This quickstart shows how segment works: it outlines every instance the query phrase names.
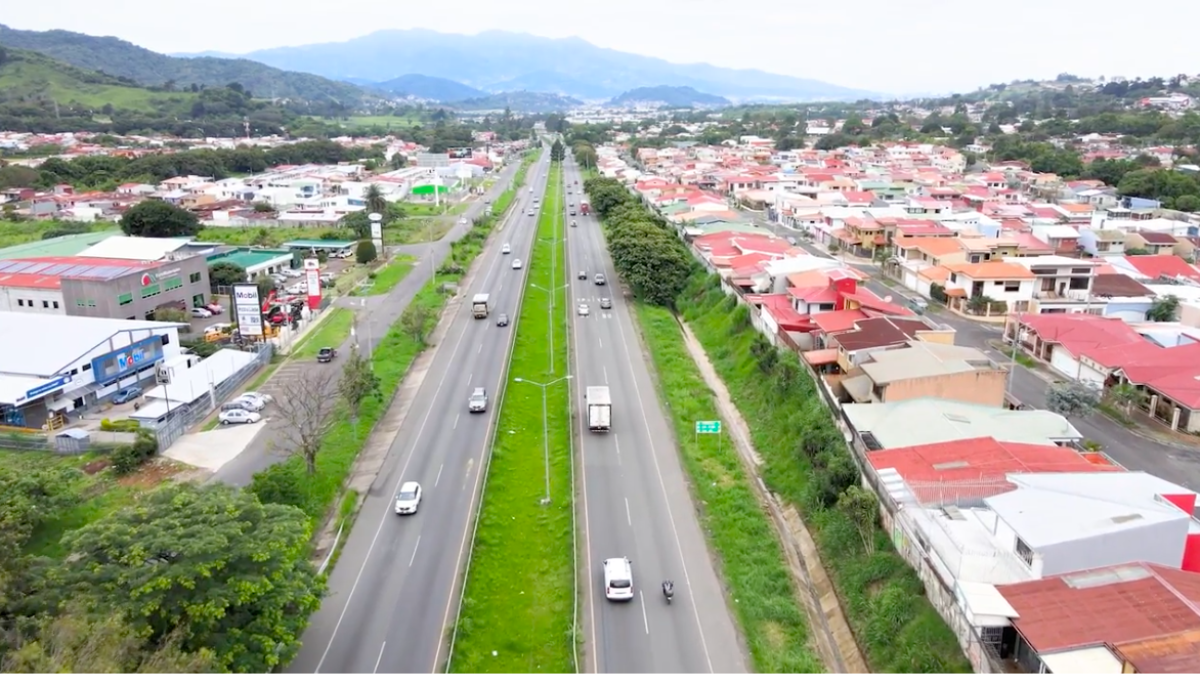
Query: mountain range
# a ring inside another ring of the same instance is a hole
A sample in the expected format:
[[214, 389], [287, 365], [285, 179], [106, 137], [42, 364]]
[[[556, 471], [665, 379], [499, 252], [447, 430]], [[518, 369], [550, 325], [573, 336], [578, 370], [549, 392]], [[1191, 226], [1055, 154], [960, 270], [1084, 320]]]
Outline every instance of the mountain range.
[[664, 86], [686, 87], [735, 100], [848, 100], [880, 97], [873, 93], [813, 80], [770, 73], [759, 70], [722, 68], [706, 64], [677, 64], [660, 59], [599, 47], [577, 37], [555, 39], [503, 31], [488, 31], [472, 36], [442, 33], [424, 29], [381, 30], [349, 41], [273, 48], [236, 55], [209, 52], [177, 55], [204, 58], [220, 57], [249, 59], [283, 70], [309, 73], [350, 83], [383, 83], [414, 73], [448, 80], [490, 93], [520, 90], [558, 94], [593, 101], [609, 99], [635, 88]]
[[671, 107], [717, 107], [730, 105], [730, 101], [722, 97], [700, 92], [690, 87], [657, 86], [659, 87], [642, 87], [625, 92], [611, 100], [611, 105], [659, 104]]

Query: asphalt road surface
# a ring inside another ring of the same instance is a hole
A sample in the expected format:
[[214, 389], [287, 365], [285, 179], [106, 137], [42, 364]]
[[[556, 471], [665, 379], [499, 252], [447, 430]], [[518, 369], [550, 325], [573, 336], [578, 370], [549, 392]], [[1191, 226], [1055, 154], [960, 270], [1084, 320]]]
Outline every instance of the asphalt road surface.
[[[398, 247], [399, 251], [417, 256], [419, 260], [414, 269], [386, 295], [339, 298], [333, 306], [351, 308], [356, 314], [359, 335], [336, 347], [341, 355], [345, 355], [356, 340], [367, 356], [373, 351], [421, 288], [430, 278], [431, 270], [442, 264], [449, 252], [451, 242], [460, 238], [470, 229], [472, 220], [483, 213], [487, 199], [493, 202], [510, 182], [520, 164], [517, 160], [506, 169], [484, 198], [472, 203], [461, 217], [467, 219], [465, 224], [456, 224], [444, 238], [432, 244]], [[209, 480], [241, 487], [249, 485], [254, 474], [286, 458], [284, 453], [272, 450], [275, 444], [282, 442], [274, 427], [283, 422], [272, 418], [269, 406], [264, 412], [265, 427], [239, 455], [215, 472]], [[312, 358], [302, 361], [293, 361], [282, 365], [270, 381], [263, 386], [263, 391], [279, 397], [279, 385], [286, 379], [301, 379], [314, 368], [326, 366]], [[337, 359], [332, 366], [339, 367]]]
[[[367, 497], [329, 581], [329, 593], [303, 637], [304, 645], [288, 672], [365, 673], [437, 672], [446, 658], [445, 629], [457, 606], [461, 565], [471, 544], [469, 538], [497, 404], [496, 397], [507, 366], [515, 326], [496, 327], [496, 314], [503, 312], [515, 318], [527, 268], [512, 270], [512, 259], [528, 260], [538, 218], [525, 215], [530, 202], [544, 192], [549, 153], [545, 152], [529, 171], [529, 186], [517, 194], [512, 211], [492, 241], [511, 243], [512, 255], [501, 255], [499, 245], [490, 246], [478, 259], [474, 280], [460, 292], [464, 298], [373, 487]], [[423, 486], [423, 499], [416, 515], [395, 516], [393, 499], [402, 481], [416, 480]], [[471, 415], [466, 401], [473, 387], [486, 387], [490, 398], [488, 412]], [[488, 320], [472, 319], [470, 297], [480, 292], [490, 293], [492, 306]]]
[[[615, 285], [595, 286], [594, 275], [602, 271], [612, 284], [617, 280], [596, 218], [567, 215], [568, 262], [572, 320], [574, 391], [581, 444], [579, 508], [586, 558], [579, 573], [587, 580], [584, 611], [586, 654], [583, 671], [605, 673], [670, 673], [747, 672], [742, 650], [691, 501], [678, 453], [632, 324], [632, 310]], [[610, 602], [604, 597], [602, 561], [611, 557], [628, 557], [632, 562], [636, 599], [623, 603]], [[586, 387], [608, 385], [613, 401], [612, 432], [590, 432], [587, 427], [585, 396]], [[573, 191], [565, 199], [578, 205], [583, 181], [572, 161], [568, 160], [563, 183]], [[675, 600], [668, 606], [660, 590], [663, 579], [675, 581]], [[591, 314], [578, 317], [577, 306], [587, 303]], [[612, 309], [600, 309], [600, 298], [611, 298]], [[582, 270], [588, 278], [577, 279]]]

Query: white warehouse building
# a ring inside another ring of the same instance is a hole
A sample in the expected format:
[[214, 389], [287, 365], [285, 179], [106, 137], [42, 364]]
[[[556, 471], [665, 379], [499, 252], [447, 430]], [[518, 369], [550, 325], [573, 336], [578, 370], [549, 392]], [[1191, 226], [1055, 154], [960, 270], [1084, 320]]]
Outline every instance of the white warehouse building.
[[64, 415], [89, 409], [124, 388], [154, 377], [156, 364], [164, 360], [171, 361], [182, 355], [177, 331], [183, 324], [162, 322], [0, 311], [0, 425], [41, 429], [51, 413]]

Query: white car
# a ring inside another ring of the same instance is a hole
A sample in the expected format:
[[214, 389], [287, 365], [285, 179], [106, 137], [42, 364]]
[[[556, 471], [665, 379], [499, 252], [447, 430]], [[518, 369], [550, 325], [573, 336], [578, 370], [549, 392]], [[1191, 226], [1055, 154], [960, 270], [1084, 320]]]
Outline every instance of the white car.
[[588, 316], [590, 312], [588, 304], [579, 304], [577, 311], [579, 316]]
[[395, 511], [396, 515], [414, 514], [416, 513], [420, 503], [422, 495], [422, 490], [420, 484], [414, 481], [409, 481], [402, 484], [395, 500]]
[[511, 252], [511, 248], [510, 244], [506, 243], [502, 246], [502, 251], [501, 249], [502, 254], [510, 254]]
[[603, 561], [605, 593], [606, 598], [611, 601], [628, 601], [634, 599], [634, 592], [631, 560], [624, 558], [610, 558]]
[[191, 309], [191, 316], [194, 318], [209, 318], [212, 316], [212, 312], [204, 308], [200, 307], [195, 307]]
[[275, 400], [272, 395], [255, 391], [246, 391], [240, 397], [251, 397], [259, 399], [267, 404], [271, 403]]
[[517, 270], [521, 269], [522, 267], [522, 261], [519, 259], [514, 259], [513, 263], [512, 264], [512, 269]]
[[219, 422], [224, 425], [235, 424], [251, 424], [259, 422], [262, 418], [259, 413], [240, 409], [225, 410], [219, 413]]
[[253, 411], [260, 411], [266, 407], [268, 401], [263, 398], [251, 393], [239, 395], [235, 400], [247, 402]]

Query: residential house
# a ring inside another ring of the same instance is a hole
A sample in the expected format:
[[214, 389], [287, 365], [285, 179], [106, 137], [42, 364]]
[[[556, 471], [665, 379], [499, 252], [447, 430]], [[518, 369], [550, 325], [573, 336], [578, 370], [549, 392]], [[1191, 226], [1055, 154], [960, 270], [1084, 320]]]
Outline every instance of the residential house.
[[1125, 249], [1129, 254], [1152, 255], [1172, 255], [1180, 253], [1181, 243], [1177, 237], [1167, 232], [1159, 232], [1147, 230], [1139, 230], [1127, 233], [1125, 241]]
[[873, 352], [857, 371], [851, 371], [839, 382], [847, 398], [857, 403], [887, 403], [928, 397], [1000, 407], [1004, 405], [1008, 370], [1000, 367], [980, 350], [970, 347], [909, 340], [906, 347]]
[[[1103, 308], [1103, 316], [1116, 318], [1129, 322], [1141, 322], [1146, 320], [1146, 314], [1153, 306], [1156, 293], [1130, 276], [1114, 272], [1099, 274], [1092, 277], [1091, 295], [1093, 300], [1098, 300], [1098, 306]], [[1090, 307], [1085, 310], [1094, 313]]]
[[[997, 260], [990, 260], [985, 262], [945, 265], [948, 274], [944, 288], [948, 308], [961, 313], [970, 312], [984, 316], [1028, 311], [1033, 297], [1035, 277], [1033, 273], [1023, 265]], [[987, 303], [984, 299], [997, 303], [1004, 303], [1004, 307], [997, 307]]]
[[920, 398], [891, 403], [847, 404], [842, 407], [845, 418], [854, 433], [868, 452], [959, 441], [981, 437], [994, 438], [998, 442], [1051, 447], [1075, 446], [1083, 440], [1083, 435], [1063, 416], [1046, 410], [1017, 410], [932, 398]]
[[1034, 224], [1031, 228], [1031, 233], [1038, 239], [1044, 242], [1053, 249], [1054, 254], [1064, 256], [1078, 256], [1080, 232], [1073, 226], [1062, 224]]
[[837, 364], [842, 373], [848, 373], [859, 367], [868, 360], [873, 352], [906, 346], [911, 339], [953, 344], [955, 332], [952, 328], [935, 326], [918, 317], [870, 317], [855, 320], [850, 327], [833, 334], [819, 329], [815, 346], [821, 351], [836, 350], [835, 354], [822, 354], [820, 360], [826, 363], [813, 362], [817, 357], [811, 354], [806, 356], [813, 365]]
[[1143, 283], [1168, 283], [1192, 286], [1200, 286], [1200, 269], [1175, 255], [1137, 255], [1131, 256], [1115, 257], [1108, 261], [1117, 271], [1126, 274]]
[[1021, 257], [1009, 259], [1009, 263], [1023, 267], [1033, 275], [1033, 299], [1026, 310], [1035, 313], [1058, 313], [1088, 311], [1102, 314], [1104, 300], [1093, 296], [1092, 286], [1099, 263], [1093, 261], [1052, 255], [1034, 257]]
[[1108, 228], [1104, 229], [1091, 227], [1080, 227], [1079, 232], [1079, 245], [1083, 251], [1092, 256], [1103, 257], [1123, 256], [1125, 252], [1125, 244], [1126, 234], [1122, 229]]

